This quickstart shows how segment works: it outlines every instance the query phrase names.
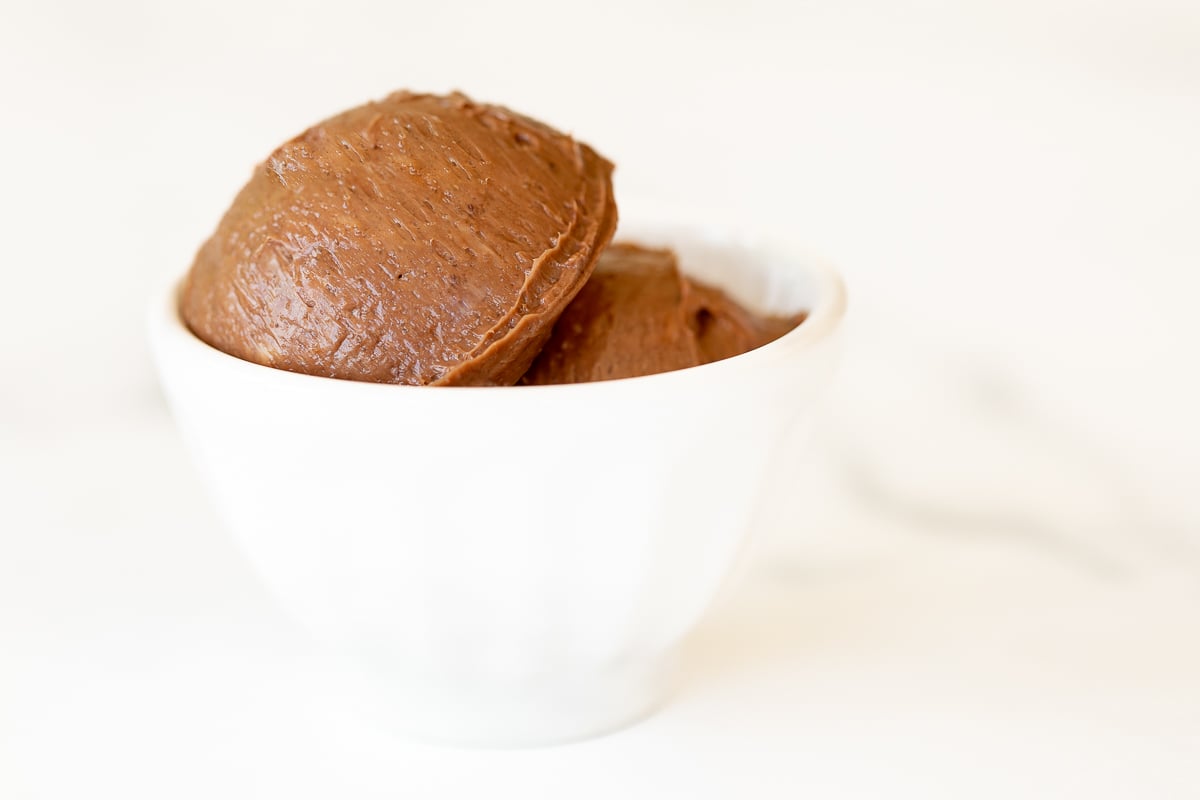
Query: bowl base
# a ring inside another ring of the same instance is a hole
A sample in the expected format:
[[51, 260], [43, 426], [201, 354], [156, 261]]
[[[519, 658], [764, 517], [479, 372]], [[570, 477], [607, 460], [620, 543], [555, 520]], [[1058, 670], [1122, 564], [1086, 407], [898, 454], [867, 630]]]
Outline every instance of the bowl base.
[[523, 682], [487, 683], [444, 676], [376, 674], [364, 677], [355, 688], [353, 702], [363, 716], [377, 725], [409, 737], [433, 743], [467, 747], [514, 748], [556, 745], [610, 733], [646, 718], [661, 706], [671, 688], [677, 671], [674, 653], [650, 660], [612, 664], [600, 669], [571, 671], [567, 674]]

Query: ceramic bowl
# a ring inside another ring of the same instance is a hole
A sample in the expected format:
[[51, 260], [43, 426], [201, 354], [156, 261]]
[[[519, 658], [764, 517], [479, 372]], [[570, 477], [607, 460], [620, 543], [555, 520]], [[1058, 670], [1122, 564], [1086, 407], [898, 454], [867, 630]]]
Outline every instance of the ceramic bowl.
[[373, 708], [400, 728], [435, 740], [501, 746], [553, 743], [610, 731], [649, 713], [669, 689], [679, 644], [710, 607], [747, 542], [766, 476], [796, 427], [809, 421], [833, 370], [845, 297], [841, 282], [829, 268], [750, 238], [701, 227], [633, 222], [623, 222], [617, 239], [674, 247], [685, 271], [719, 285], [750, 306], [765, 311], [808, 310], [809, 318], [787, 335], [759, 349], [710, 365], [644, 377], [576, 385], [487, 388], [439, 388], [373, 384], [295, 374], [239, 360], [207, 345], [191, 333], [178, 316], [178, 283], [156, 298], [149, 317], [153, 351], [173, 412], [224, 519], [250, 561], [282, 606], [361, 675]]

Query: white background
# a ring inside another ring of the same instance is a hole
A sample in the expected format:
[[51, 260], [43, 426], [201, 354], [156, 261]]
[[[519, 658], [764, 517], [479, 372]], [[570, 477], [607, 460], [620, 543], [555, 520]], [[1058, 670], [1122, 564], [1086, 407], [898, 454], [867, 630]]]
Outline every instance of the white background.
[[[1193, 2], [676, 2], [426, 4], [243, 1], [186, 6], [131, 1], [0, 6], [0, 244], [0, 798], [153, 797], [871, 797], [1188, 797], [1200, 795], [1200, 312], [1200, 6]], [[688, 680], [667, 712], [618, 736], [551, 750], [493, 754], [417, 747], [363, 727], [325, 696], [322, 662], [263, 596], [211, 513], [163, 407], [143, 344], [142, 311], [153, 287], [183, 270], [255, 163], [282, 140], [330, 113], [399, 88], [468, 91], [570, 130], [616, 162], [619, 204], [685, 206], [795, 242], [839, 264], [851, 288], [847, 363], [807, 471], [780, 482], [798, 500], [793, 515], [766, 522], [756, 566], [694, 642]]]

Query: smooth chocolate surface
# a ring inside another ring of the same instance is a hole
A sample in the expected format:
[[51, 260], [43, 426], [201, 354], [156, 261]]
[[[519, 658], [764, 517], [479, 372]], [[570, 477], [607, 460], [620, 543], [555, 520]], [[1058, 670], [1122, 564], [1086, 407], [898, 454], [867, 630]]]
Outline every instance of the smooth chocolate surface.
[[606, 248], [590, 280], [563, 313], [545, 347], [521, 382], [528, 384], [577, 383], [647, 375], [709, 363], [746, 352], [776, 339], [802, 322], [806, 314], [783, 317], [761, 316], [747, 310], [718, 289], [689, 278], [680, 272], [673, 252], [619, 242]]
[[501, 107], [475, 103], [459, 93], [444, 97], [401, 92], [329, 118], [278, 148], [256, 171], [200, 251], [182, 288], [181, 311], [186, 324], [202, 339], [227, 353], [264, 365], [310, 374], [367, 381], [417, 384], [500, 385], [517, 383], [545, 342], [556, 320], [587, 280], [616, 223], [610, 163], [579, 141]]

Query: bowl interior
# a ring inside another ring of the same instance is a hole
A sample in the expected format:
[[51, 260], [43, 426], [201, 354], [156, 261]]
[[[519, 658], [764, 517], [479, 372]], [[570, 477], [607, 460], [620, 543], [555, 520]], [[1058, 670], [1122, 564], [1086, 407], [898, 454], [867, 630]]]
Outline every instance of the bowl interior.
[[815, 317], [827, 306], [831, 309], [841, 303], [841, 286], [835, 274], [818, 260], [810, 257], [800, 257], [759, 236], [671, 223], [653, 223], [635, 220], [620, 223], [613, 241], [631, 242], [651, 247], [670, 248], [677, 254], [681, 270], [690, 276], [719, 287], [740, 303], [759, 313], [781, 315], [804, 311]]

